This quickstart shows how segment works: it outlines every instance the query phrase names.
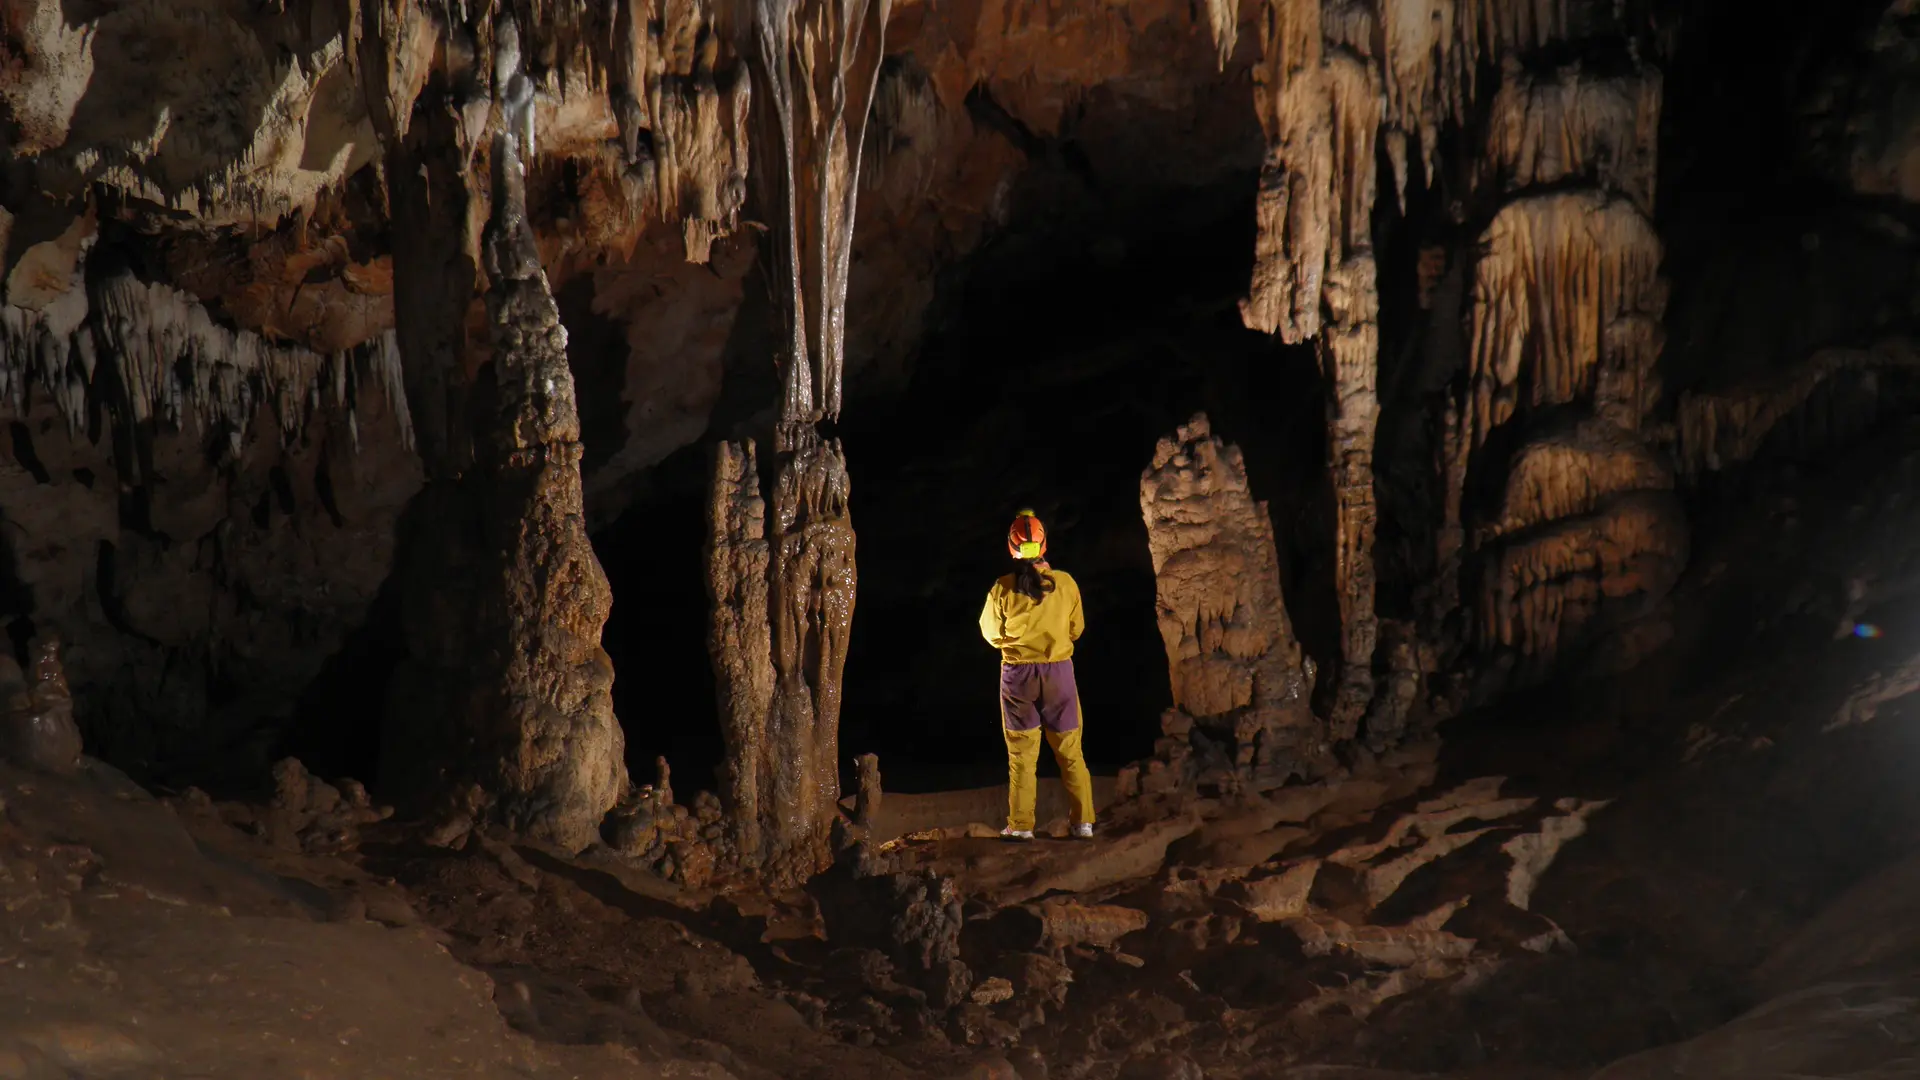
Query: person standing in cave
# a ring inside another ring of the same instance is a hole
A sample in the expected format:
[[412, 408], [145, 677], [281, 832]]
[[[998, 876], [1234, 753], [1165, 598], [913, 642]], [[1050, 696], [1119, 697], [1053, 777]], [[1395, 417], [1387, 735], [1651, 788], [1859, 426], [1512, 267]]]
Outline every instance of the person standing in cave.
[[1006, 545], [1016, 564], [1013, 572], [1000, 578], [991, 589], [979, 621], [985, 641], [1001, 652], [1000, 700], [1003, 732], [1009, 755], [1009, 820], [1001, 835], [1010, 841], [1030, 841], [1034, 837], [1037, 768], [1042, 737], [1053, 750], [1071, 806], [1072, 836], [1083, 839], [1092, 837], [1094, 818], [1091, 780], [1082, 752], [1082, 716], [1072, 660], [1075, 643], [1085, 628], [1079, 586], [1068, 573], [1052, 568], [1046, 560], [1047, 537], [1041, 522], [1031, 509], [1019, 511], [1009, 531]]

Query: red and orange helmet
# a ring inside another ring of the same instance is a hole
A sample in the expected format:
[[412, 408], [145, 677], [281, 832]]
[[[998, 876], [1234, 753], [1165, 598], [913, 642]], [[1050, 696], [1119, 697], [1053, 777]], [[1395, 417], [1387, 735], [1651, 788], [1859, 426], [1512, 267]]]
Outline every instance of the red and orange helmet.
[[1047, 540], [1044, 526], [1031, 509], [1023, 509], [1016, 516], [1009, 530], [1007, 541], [1009, 553], [1016, 559], [1031, 560], [1044, 557], [1047, 550]]

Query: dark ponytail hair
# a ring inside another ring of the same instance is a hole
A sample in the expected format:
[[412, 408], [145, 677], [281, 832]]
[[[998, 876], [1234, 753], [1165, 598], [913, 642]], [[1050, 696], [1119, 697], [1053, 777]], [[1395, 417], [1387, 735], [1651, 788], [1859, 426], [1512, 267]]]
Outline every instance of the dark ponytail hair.
[[1018, 593], [1037, 603], [1054, 590], [1055, 584], [1050, 575], [1043, 574], [1038, 568], [1035, 560], [1016, 560], [1013, 576], [1013, 590]]

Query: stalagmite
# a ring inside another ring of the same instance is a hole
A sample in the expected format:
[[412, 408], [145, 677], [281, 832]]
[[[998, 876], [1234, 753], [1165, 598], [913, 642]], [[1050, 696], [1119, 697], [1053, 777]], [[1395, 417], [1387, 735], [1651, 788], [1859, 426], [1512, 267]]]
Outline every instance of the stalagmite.
[[850, 486], [840, 445], [813, 437], [796, 446], [781, 467], [774, 489], [769, 601], [775, 680], [767, 740], [776, 762], [769, 793], [771, 806], [762, 808], [779, 830], [773, 834], [778, 848], [799, 854], [816, 850], [827, 842], [829, 826], [837, 814], [839, 792], [838, 725], [841, 702], [841, 684], [856, 592], [855, 540], [848, 513]]
[[1321, 339], [1321, 365], [1331, 391], [1328, 422], [1330, 461], [1336, 505], [1335, 537], [1336, 551], [1335, 578], [1342, 632], [1342, 661], [1332, 717], [1332, 734], [1336, 740], [1352, 739], [1373, 695], [1372, 665], [1377, 635], [1373, 549], [1377, 520], [1373, 480], [1373, 451], [1379, 414], [1377, 389], [1378, 307], [1375, 264], [1371, 254], [1355, 255], [1329, 276], [1326, 297], [1330, 321]]
[[1141, 501], [1157, 583], [1159, 628], [1168, 654], [1174, 705], [1231, 750], [1234, 773], [1261, 786], [1274, 786], [1295, 775], [1318, 775], [1328, 767], [1326, 735], [1309, 710], [1310, 680], [1281, 593], [1274, 536], [1265, 505], [1252, 500], [1240, 452], [1213, 435], [1205, 415], [1199, 415], [1160, 442], [1141, 482]]
[[611, 708], [612, 665], [598, 642], [611, 605], [611, 592], [586, 534], [579, 471], [582, 444], [564, 328], [540, 265], [525, 207], [523, 152], [534, 149], [530, 101], [509, 99], [508, 130], [495, 139], [493, 217], [487, 234], [488, 310], [494, 328], [493, 359], [498, 408], [479, 456], [494, 496], [487, 517], [502, 531], [506, 626], [501, 648], [499, 738], [505, 813], [527, 833], [577, 849], [597, 839], [597, 826], [625, 788], [624, 737]]
[[766, 734], [774, 683], [768, 601], [769, 550], [765, 529], [766, 505], [760, 494], [754, 444], [718, 443], [711, 471], [706, 554], [711, 615], [708, 644], [714, 671], [723, 741], [728, 750], [719, 778], [728, 815], [729, 833], [739, 859], [747, 866], [758, 865], [762, 842], [762, 791], [770, 791], [778, 757], [768, 752]]
[[431, 755], [435, 787], [526, 836], [577, 852], [599, 839], [599, 825], [627, 787], [623, 734], [611, 708], [612, 667], [599, 641], [613, 598], [586, 534], [580, 478], [580, 426], [565, 337], [527, 218], [523, 154], [534, 140], [529, 101], [509, 21], [503, 25], [496, 90], [502, 115], [492, 152], [492, 215], [485, 238], [488, 316], [493, 328], [491, 411], [476, 421], [476, 468], [464, 482], [483, 541], [463, 589], [433, 605], [449, 639], [433, 666], [411, 674], [416, 694], [423, 682], [430, 723], [444, 726], [445, 742], [412, 750]]
[[750, 443], [743, 448], [723, 443], [715, 456], [709, 508], [708, 570], [713, 613], [708, 643], [717, 679], [727, 755], [723, 768], [723, 790], [738, 858], [747, 867], [768, 865], [769, 876], [792, 880], [813, 873], [837, 811], [839, 687], [855, 594], [854, 539], [846, 512], [849, 487], [838, 445], [820, 443], [800, 449], [776, 482], [770, 531]]

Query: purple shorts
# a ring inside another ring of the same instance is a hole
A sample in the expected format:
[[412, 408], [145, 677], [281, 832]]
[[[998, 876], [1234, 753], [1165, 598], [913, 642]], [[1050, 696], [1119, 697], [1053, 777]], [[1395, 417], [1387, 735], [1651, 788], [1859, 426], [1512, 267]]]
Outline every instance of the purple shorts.
[[1080, 725], [1080, 712], [1072, 660], [1030, 664], [1002, 664], [1000, 696], [1004, 727], [1012, 731], [1030, 731], [1044, 725], [1050, 732], [1063, 733], [1075, 730]]

